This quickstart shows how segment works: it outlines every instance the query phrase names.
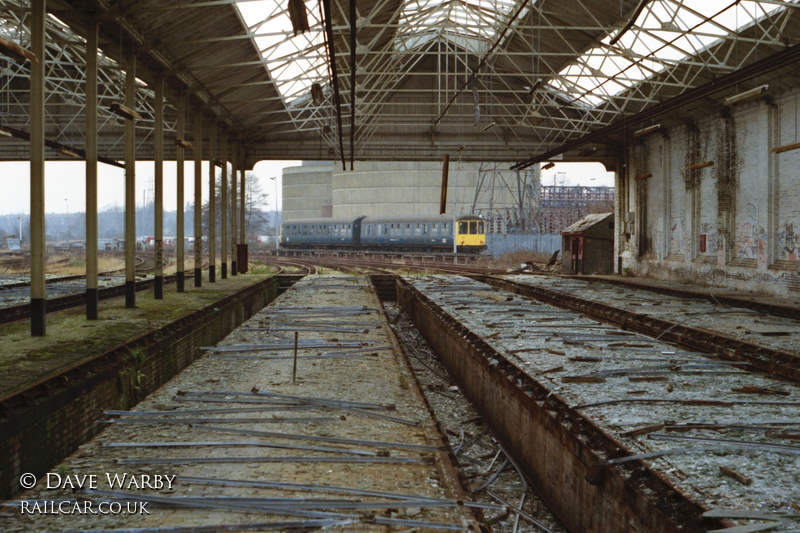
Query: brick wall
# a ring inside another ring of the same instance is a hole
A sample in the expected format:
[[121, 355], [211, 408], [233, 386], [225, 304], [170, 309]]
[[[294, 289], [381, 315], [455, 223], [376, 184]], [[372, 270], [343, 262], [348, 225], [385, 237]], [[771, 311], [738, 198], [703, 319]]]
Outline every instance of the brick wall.
[[[640, 275], [783, 294], [800, 292], [800, 172], [800, 149], [771, 155], [770, 148], [800, 142], [800, 91], [792, 90], [771, 100], [752, 101], [703, 117], [695, 117], [695, 122], [671, 128], [667, 136], [653, 135], [644, 138], [641, 145], [628, 147], [627, 156], [631, 169], [625, 175], [628, 185], [617, 216], [624, 220], [632, 210], [638, 222], [632, 235], [621, 234], [619, 248], [625, 265]], [[646, 185], [635, 184], [633, 176], [651, 172]], [[691, 170], [688, 165], [713, 160], [714, 166]]]

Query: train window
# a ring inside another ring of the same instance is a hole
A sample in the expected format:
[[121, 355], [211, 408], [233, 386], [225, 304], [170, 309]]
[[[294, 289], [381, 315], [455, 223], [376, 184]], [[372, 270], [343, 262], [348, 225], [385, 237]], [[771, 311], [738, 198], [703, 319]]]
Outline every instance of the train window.
[[464, 221], [462, 221], [458, 223], [458, 234], [468, 234], [468, 222]]
[[450, 223], [444, 223], [442, 224], [441, 233], [443, 235], [447, 235], [451, 233]]
[[485, 232], [485, 223], [482, 221], [481, 220], [478, 224], [478, 233], [480, 234], [484, 234]]
[[308, 226], [304, 226], [306, 225], [302, 226], [302, 235], [308, 235]]
[[474, 235], [478, 233], [478, 229], [477, 227], [478, 225], [477, 221], [470, 221], [469, 224], [469, 233]]
[[411, 228], [411, 224], [407, 223], [405, 227], [407, 228], [405, 229], [409, 229]]
[[422, 224], [423, 235], [427, 235], [429, 232], [429, 225], [427, 224]]

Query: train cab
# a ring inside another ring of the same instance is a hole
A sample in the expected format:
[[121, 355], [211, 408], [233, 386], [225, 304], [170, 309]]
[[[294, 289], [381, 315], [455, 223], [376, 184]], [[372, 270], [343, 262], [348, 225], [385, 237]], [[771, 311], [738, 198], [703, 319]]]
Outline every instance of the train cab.
[[456, 236], [457, 250], [460, 253], [480, 253], [486, 249], [486, 224], [484, 220], [476, 216], [462, 216], [457, 219], [456, 231], [457, 230]]

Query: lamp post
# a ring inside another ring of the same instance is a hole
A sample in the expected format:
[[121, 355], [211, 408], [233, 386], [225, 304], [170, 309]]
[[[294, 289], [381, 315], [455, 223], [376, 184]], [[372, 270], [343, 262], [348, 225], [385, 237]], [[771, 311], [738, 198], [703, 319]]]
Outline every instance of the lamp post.
[[272, 180], [274, 184], [275, 195], [274, 199], [275, 203], [274, 215], [275, 241], [276, 250], [280, 249], [279, 248], [278, 225], [278, 196], [277, 192], [278, 190], [276, 177], [271, 177], [270, 180]]
[[67, 250], [69, 250], [70, 246], [70, 240], [69, 219], [69, 207], [68, 200], [69, 199], [65, 198], [66, 206], [66, 245]]

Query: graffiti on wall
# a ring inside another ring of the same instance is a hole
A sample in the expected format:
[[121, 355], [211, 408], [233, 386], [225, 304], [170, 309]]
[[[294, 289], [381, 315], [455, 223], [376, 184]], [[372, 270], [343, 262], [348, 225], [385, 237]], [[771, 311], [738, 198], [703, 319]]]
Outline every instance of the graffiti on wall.
[[798, 256], [800, 256], [800, 240], [794, 231], [795, 221], [784, 223], [778, 234], [778, 260], [789, 261], [798, 261]]
[[766, 254], [767, 246], [767, 233], [765, 229], [755, 223], [746, 222], [738, 224], [736, 230], [736, 242], [735, 257], [738, 259], [757, 259], [759, 268], [767, 266], [767, 258]]

